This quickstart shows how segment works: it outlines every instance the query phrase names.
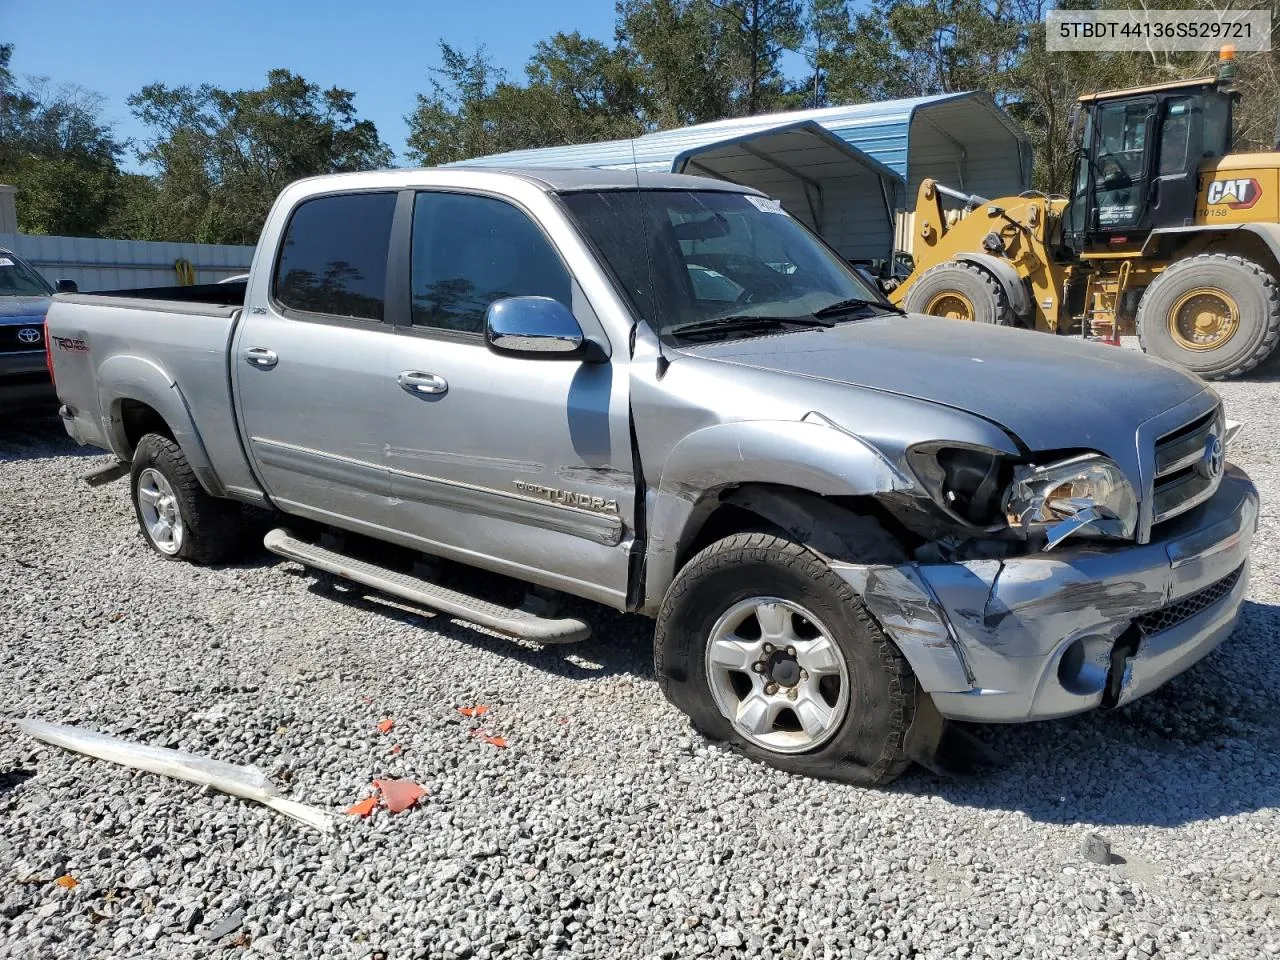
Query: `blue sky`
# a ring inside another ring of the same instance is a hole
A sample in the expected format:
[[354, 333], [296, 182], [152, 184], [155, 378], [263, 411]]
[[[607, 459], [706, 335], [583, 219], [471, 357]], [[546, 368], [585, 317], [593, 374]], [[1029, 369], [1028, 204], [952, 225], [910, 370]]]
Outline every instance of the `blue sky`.
[[227, 88], [260, 87], [269, 68], [289, 68], [315, 83], [354, 90], [359, 114], [375, 122], [380, 133], [402, 159], [406, 127], [402, 117], [413, 108], [415, 93], [427, 89], [429, 68], [437, 64], [440, 38], [468, 49], [483, 41], [496, 63], [518, 78], [535, 41], [563, 29], [611, 40], [614, 21], [614, 0], [562, 0], [548, 5], [521, 0], [370, 0], [364, 3], [332, 0], [189, 3], [124, 0], [114, 3], [79, 0], [0, 0], [0, 41], [15, 44], [12, 68], [19, 75], [44, 75], [59, 83], [76, 83], [106, 96], [105, 113], [122, 137], [140, 137], [144, 131], [129, 112], [125, 98], [148, 83], [159, 81], [172, 85], [210, 83]]

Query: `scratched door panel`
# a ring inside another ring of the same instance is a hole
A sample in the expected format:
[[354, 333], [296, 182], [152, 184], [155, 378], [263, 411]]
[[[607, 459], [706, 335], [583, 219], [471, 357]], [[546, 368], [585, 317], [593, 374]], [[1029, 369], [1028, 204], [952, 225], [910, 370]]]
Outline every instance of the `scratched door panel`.
[[472, 563], [537, 580], [568, 579], [563, 585], [613, 603], [625, 595], [627, 549], [632, 533], [634, 486], [628, 425], [626, 380], [610, 364], [498, 356], [477, 341], [463, 342], [406, 334], [399, 337], [393, 366], [432, 373], [448, 383], [444, 394], [418, 396], [404, 390], [388, 408], [387, 462], [392, 496], [401, 503], [406, 530], [443, 552]]

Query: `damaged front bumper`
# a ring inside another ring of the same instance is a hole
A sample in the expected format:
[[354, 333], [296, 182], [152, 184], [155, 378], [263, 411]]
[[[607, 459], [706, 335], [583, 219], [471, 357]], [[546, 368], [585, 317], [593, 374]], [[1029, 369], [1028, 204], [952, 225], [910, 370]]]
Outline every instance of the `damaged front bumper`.
[[1248, 555], [1257, 520], [1258, 496], [1245, 473], [1230, 466], [1215, 496], [1197, 508], [1157, 528], [1152, 543], [1119, 548], [1090, 545], [1009, 559], [892, 566], [833, 564], [833, 569], [853, 586], [910, 663], [920, 683], [946, 718], [981, 722], [1017, 722], [1066, 716], [1102, 706], [1118, 706], [1152, 691], [1212, 651], [1233, 630], [1249, 583]]

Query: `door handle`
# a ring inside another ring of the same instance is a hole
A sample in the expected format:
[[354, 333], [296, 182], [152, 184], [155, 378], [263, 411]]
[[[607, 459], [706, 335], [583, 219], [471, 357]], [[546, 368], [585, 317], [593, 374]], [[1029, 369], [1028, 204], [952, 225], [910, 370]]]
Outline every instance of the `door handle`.
[[264, 347], [248, 347], [245, 352], [245, 359], [251, 364], [260, 368], [269, 369], [277, 365], [278, 359], [276, 352]]
[[448, 388], [447, 382], [444, 378], [434, 374], [417, 371], [404, 371], [399, 374], [397, 381], [403, 389], [412, 394], [419, 395], [440, 395], [445, 393]]

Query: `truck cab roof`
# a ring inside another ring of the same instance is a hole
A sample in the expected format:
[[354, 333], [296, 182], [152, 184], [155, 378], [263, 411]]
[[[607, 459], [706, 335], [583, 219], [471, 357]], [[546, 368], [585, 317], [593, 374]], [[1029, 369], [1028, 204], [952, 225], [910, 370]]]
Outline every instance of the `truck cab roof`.
[[305, 184], [307, 193], [327, 192], [327, 187], [349, 189], [435, 187], [467, 184], [476, 185], [486, 180], [496, 186], [504, 180], [535, 184], [548, 192], [561, 193], [619, 190], [701, 190], [763, 195], [753, 188], [717, 179], [660, 172], [587, 168], [489, 167], [481, 168], [459, 167], [430, 167], [322, 175], [295, 182], [294, 187]]

